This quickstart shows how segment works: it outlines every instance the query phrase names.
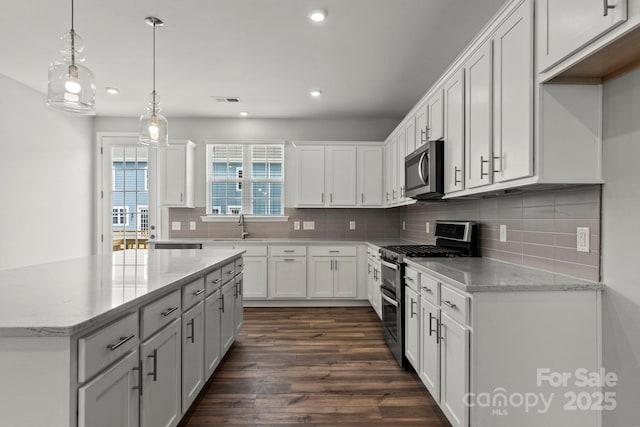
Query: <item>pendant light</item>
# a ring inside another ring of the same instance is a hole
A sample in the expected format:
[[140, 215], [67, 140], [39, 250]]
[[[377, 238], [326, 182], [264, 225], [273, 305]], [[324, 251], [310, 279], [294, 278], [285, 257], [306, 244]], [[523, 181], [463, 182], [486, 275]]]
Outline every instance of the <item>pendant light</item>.
[[164, 25], [163, 21], [155, 17], [146, 17], [145, 22], [153, 27], [153, 87], [146, 113], [140, 117], [139, 126], [139, 143], [153, 147], [164, 147], [168, 146], [168, 123], [166, 118], [160, 114], [159, 97], [156, 92], [155, 86], [156, 76], [156, 27]]
[[74, 0], [71, 0], [71, 30], [60, 38], [65, 47], [61, 51], [63, 59], [54, 62], [50, 65], [48, 75], [48, 95], [46, 105], [51, 108], [62, 110], [79, 115], [95, 115], [95, 83], [93, 73], [86, 67], [80, 64], [84, 59], [83, 55], [84, 43], [81, 37], [75, 32], [74, 23]]

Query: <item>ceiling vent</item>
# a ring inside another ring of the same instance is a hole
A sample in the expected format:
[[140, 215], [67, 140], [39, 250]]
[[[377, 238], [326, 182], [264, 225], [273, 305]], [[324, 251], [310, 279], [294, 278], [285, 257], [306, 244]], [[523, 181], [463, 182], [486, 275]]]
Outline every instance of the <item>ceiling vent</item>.
[[217, 96], [213, 96], [213, 98], [217, 101], [215, 102], [226, 103], [239, 103], [240, 101], [241, 100], [237, 97], [231, 97]]

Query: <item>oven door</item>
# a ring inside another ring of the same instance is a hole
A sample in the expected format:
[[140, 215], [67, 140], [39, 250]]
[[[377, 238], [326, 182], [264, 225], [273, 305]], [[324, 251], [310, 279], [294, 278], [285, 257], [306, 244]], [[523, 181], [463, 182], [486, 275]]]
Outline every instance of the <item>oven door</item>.
[[390, 262], [383, 259], [381, 262], [382, 267], [381, 270], [381, 285], [386, 288], [395, 293], [394, 299], [397, 295], [398, 299], [400, 295], [402, 276], [402, 265], [395, 263]]
[[391, 290], [390, 290], [381, 285], [382, 319], [383, 334], [387, 345], [398, 362], [401, 367], [403, 364], [403, 333], [402, 302], [398, 300]]

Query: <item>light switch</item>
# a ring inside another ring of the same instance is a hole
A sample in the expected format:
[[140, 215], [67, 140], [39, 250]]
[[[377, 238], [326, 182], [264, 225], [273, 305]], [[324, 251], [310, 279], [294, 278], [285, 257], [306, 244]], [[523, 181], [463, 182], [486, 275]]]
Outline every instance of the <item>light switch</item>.
[[181, 229], [181, 222], [177, 221], [173, 221], [171, 224], [171, 230], [174, 231], [180, 231]]
[[351, 230], [355, 230], [356, 228], [356, 221], [349, 221], [349, 229]]
[[294, 221], [294, 230], [300, 230], [300, 221]]
[[577, 227], [577, 252], [590, 252], [590, 229], [587, 227]]
[[303, 221], [303, 230], [314, 230], [315, 228], [315, 221]]
[[499, 238], [500, 242], [506, 242], [507, 240], [507, 227], [505, 224], [501, 224], [500, 227], [500, 236]]

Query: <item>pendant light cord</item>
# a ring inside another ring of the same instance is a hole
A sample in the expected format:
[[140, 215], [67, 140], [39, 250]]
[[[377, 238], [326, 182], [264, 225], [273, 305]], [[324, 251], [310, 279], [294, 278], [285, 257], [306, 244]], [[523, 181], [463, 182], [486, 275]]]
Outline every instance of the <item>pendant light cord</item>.
[[154, 117], [156, 113], [156, 21], [153, 24], [153, 74], [152, 72], [153, 78], [153, 90], [152, 92], [153, 112]]
[[75, 40], [74, 19], [74, 0], [71, 0], [71, 32], [70, 30], [71, 38], [71, 63], [74, 67], [75, 65]]

